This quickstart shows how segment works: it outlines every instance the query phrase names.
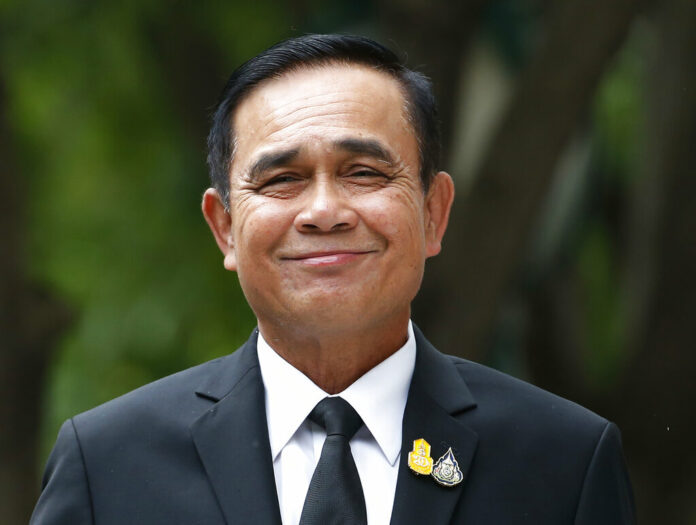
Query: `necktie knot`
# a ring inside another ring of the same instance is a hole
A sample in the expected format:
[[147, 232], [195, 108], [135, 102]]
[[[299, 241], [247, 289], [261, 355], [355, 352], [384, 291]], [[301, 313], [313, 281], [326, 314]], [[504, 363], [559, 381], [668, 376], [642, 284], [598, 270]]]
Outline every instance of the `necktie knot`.
[[317, 424], [326, 430], [327, 436], [334, 435], [340, 435], [345, 437], [349, 442], [363, 423], [362, 419], [352, 406], [341, 397], [327, 397], [318, 403], [309, 415], [309, 419]]

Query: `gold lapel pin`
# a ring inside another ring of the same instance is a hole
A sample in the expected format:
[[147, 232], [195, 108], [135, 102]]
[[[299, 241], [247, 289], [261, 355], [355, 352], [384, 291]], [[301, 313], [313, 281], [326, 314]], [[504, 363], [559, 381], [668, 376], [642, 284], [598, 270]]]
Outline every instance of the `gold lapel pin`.
[[437, 483], [447, 487], [452, 487], [460, 483], [463, 479], [463, 475], [458, 465], [458, 463], [450, 447], [444, 455], [440, 457], [432, 468], [431, 476], [434, 478]]
[[414, 440], [413, 445], [413, 449], [408, 456], [408, 465], [411, 470], [417, 474], [426, 475], [431, 474], [433, 467], [433, 460], [430, 454], [431, 446], [424, 438]]

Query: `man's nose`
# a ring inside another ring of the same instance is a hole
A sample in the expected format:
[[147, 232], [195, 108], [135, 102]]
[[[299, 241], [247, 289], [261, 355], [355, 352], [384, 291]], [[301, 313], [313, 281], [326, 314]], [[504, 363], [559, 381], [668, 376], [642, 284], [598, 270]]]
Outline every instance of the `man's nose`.
[[351, 205], [350, 197], [344, 194], [334, 181], [317, 181], [309, 188], [305, 197], [304, 206], [295, 219], [295, 226], [298, 230], [306, 232], [325, 232], [345, 230], [355, 227], [359, 217]]

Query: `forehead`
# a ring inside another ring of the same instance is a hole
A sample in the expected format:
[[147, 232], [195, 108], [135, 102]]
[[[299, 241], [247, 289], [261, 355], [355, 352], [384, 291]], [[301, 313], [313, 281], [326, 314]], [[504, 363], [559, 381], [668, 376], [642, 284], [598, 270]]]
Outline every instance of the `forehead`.
[[408, 117], [407, 105], [399, 82], [387, 74], [362, 65], [330, 64], [302, 68], [265, 81], [248, 94], [238, 107], [233, 117], [233, 126], [236, 138], [234, 166], [253, 156], [261, 150], [272, 149], [276, 146], [306, 147], [348, 138], [374, 139], [396, 150], [395, 153], [405, 161], [417, 160], [417, 141]]

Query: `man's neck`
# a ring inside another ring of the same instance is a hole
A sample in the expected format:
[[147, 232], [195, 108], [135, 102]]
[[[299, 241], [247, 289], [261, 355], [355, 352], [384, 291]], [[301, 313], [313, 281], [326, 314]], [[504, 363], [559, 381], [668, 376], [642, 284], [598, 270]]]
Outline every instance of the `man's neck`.
[[289, 331], [287, 326], [280, 327], [259, 321], [259, 328], [265, 340], [280, 356], [305, 375], [320, 388], [330, 394], [336, 394], [344, 390], [368, 371], [390, 356], [406, 343], [408, 336], [408, 316], [404, 319], [367, 328], [357, 326], [342, 330], [312, 329], [294, 326]]

